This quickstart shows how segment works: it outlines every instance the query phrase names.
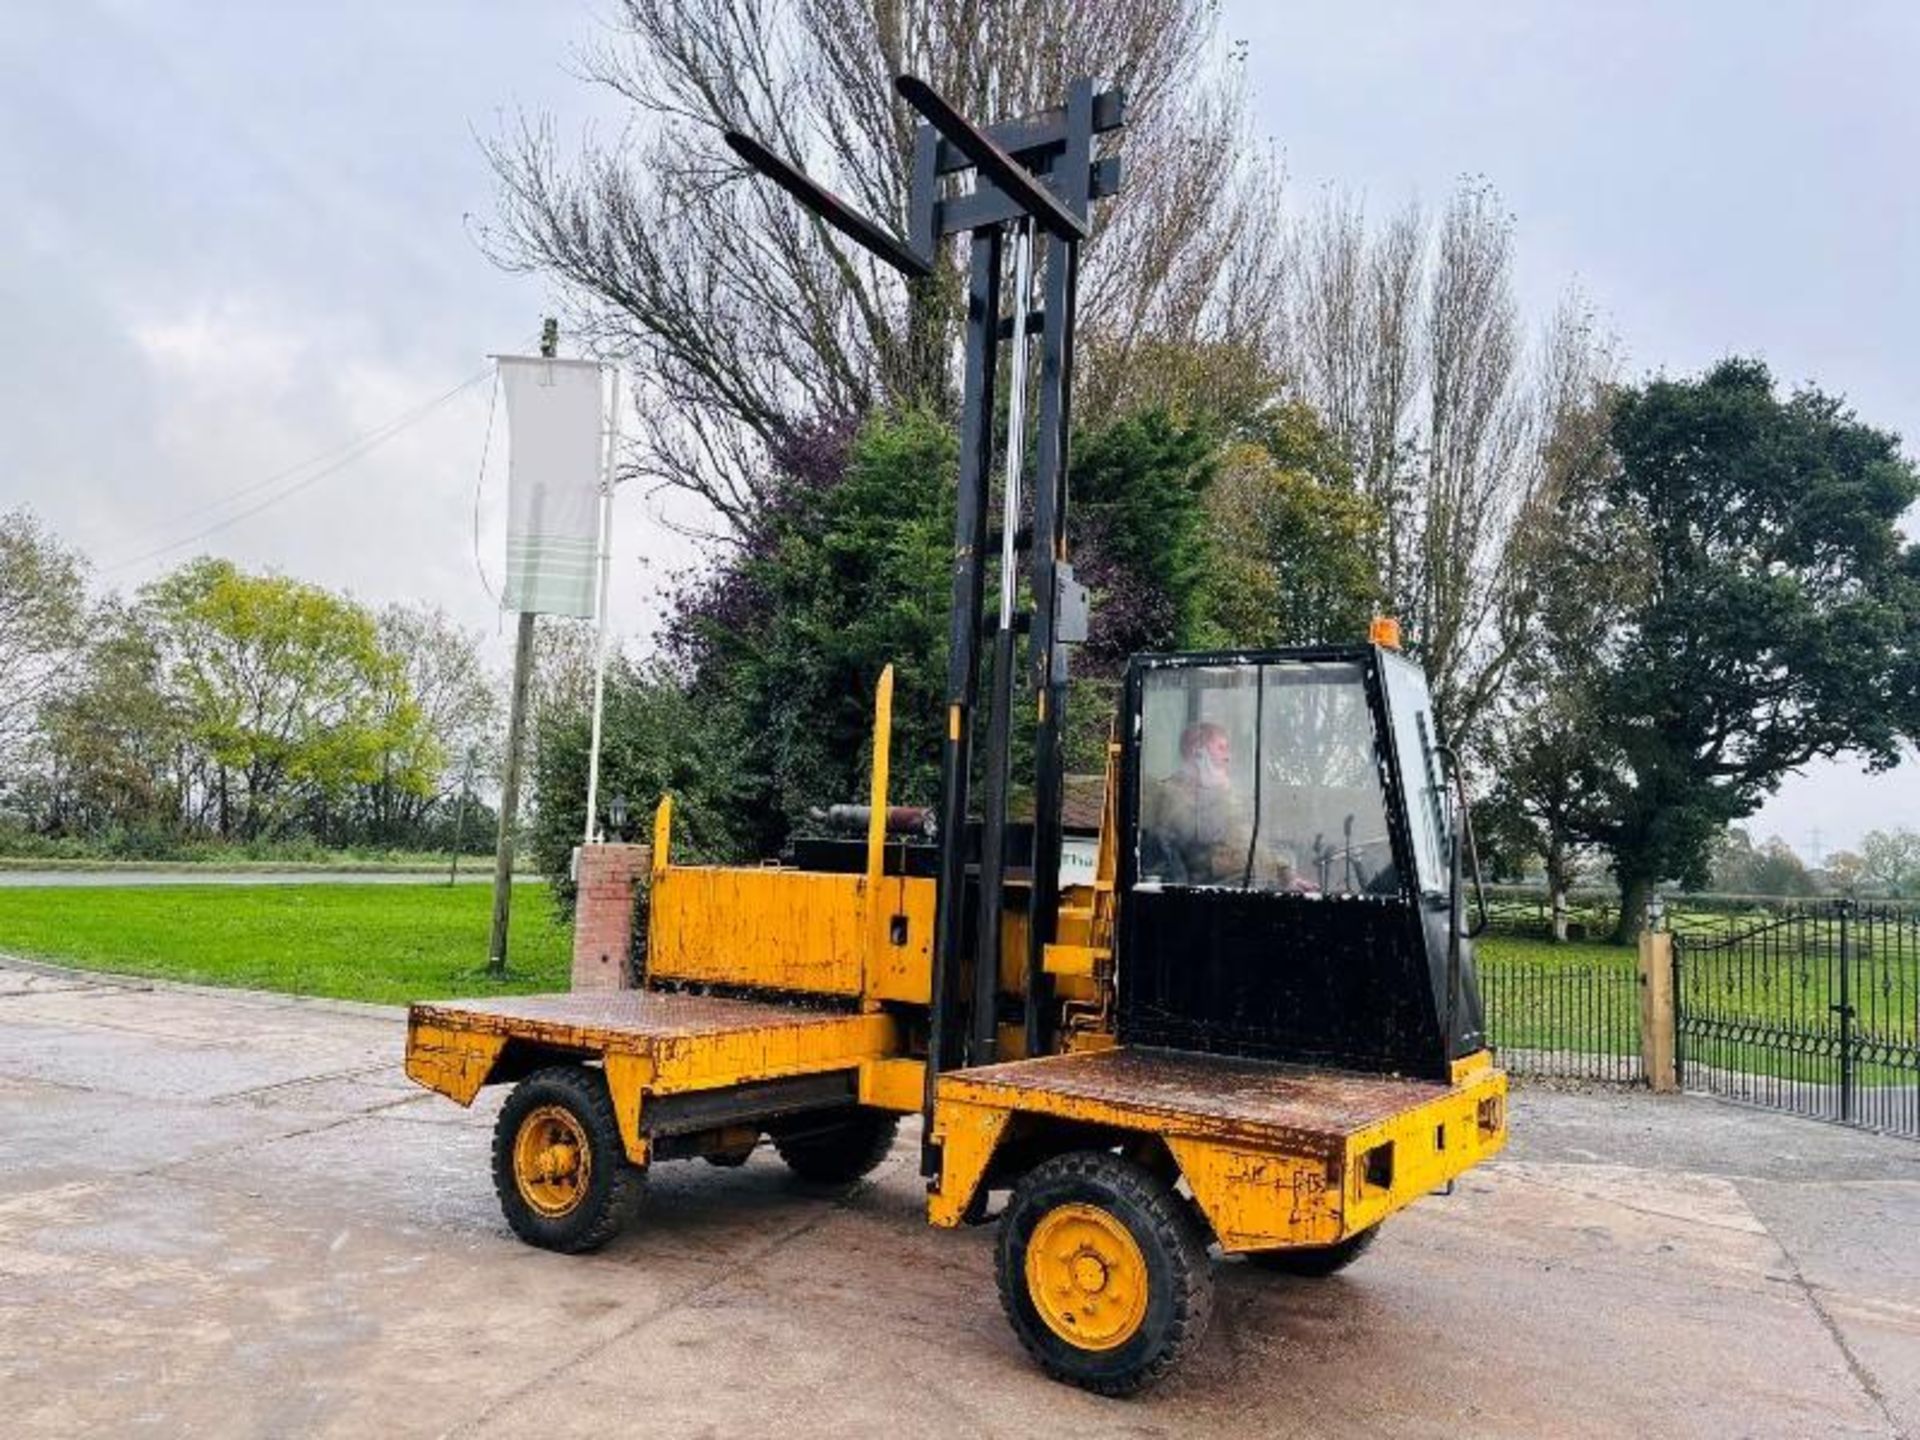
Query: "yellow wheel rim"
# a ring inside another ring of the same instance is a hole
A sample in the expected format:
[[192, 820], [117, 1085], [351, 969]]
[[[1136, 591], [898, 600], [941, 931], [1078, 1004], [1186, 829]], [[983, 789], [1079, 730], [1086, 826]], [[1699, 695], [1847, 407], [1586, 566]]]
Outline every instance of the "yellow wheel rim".
[[513, 1161], [517, 1190], [529, 1206], [546, 1218], [560, 1218], [570, 1213], [585, 1200], [591, 1177], [592, 1151], [583, 1125], [566, 1107], [547, 1104], [530, 1111], [521, 1122], [514, 1142]]
[[1142, 1325], [1148, 1301], [1148, 1271], [1142, 1252], [1130, 1231], [1117, 1217], [1092, 1205], [1071, 1203], [1049, 1210], [1036, 1227], [1026, 1249], [1025, 1274], [1029, 1294], [1042, 1320], [1054, 1333], [1078, 1348], [1095, 1351], [1111, 1350], [1127, 1342]]

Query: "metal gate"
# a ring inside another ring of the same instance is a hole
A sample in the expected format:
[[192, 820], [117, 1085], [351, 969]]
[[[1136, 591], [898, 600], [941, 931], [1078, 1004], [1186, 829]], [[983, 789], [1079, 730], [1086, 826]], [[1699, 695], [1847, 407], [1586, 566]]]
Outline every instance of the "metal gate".
[[1840, 901], [1807, 905], [1746, 928], [1673, 935], [1677, 1051], [1682, 1086], [1806, 1115], [1920, 1137], [1920, 910]]

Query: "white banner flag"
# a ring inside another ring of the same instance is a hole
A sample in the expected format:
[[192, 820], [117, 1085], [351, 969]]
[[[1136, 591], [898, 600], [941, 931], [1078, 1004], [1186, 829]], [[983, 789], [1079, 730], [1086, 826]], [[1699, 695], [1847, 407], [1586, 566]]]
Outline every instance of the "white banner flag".
[[528, 357], [500, 357], [498, 362], [506, 400], [509, 431], [509, 516], [504, 604], [509, 610], [586, 618], [594, 614], [602, 471], [603, 416], [601, 366], [596, 362]]

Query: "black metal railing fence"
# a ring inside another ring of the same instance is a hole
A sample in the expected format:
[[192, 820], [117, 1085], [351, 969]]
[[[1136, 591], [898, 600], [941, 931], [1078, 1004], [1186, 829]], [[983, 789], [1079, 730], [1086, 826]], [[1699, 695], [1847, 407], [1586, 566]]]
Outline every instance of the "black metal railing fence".
[[1642, 1081], [1640, 991], [1635, 953], [1622, 949], [1618, 957], [1515, 960], [1482, 954], [1477, 967], [1489, 1040], [1498, 1062], [1513, 1075], [1633, 1084]]

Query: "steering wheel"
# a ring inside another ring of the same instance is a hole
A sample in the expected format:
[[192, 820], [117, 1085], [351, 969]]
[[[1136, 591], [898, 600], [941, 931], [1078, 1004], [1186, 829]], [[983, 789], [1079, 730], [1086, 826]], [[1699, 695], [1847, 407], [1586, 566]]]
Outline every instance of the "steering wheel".
[[[1342, 843], [1322, 843], [1310, 848], [1316, 869], [1323, 869], [1330, 882], [1325, 888], [1343, 893], [1365, 893], [1382, 872], [1391, 867], [1391, 837], [1384, 834]], [[1383, 846], [1388, 848], [1383, 861], [1376, 866], [1363, 857], [1370, 851]]]

